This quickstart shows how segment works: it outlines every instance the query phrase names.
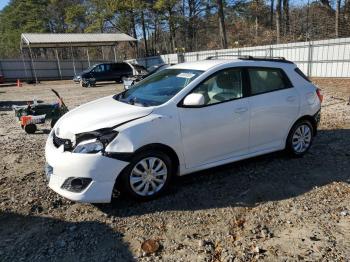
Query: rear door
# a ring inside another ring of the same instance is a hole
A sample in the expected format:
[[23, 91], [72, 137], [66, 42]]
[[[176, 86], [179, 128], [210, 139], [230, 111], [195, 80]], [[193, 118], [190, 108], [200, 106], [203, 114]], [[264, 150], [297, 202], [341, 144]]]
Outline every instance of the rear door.
[[279, 68], [259, 67], [246, 68], [248, 76], [250, 91], [249, 103], [250, 105], [250, 153], [264, 151], [268, 151], [274, 149], [282, 149], [287, 135], [291, 126], [297, 118], [299, 110], [299, 97], [297, 92], [283, 70]]

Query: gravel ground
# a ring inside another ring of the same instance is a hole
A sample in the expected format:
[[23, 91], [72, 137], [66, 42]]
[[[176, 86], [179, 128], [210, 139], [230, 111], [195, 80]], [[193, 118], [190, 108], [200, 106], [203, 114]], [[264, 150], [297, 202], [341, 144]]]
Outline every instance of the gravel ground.
[[68, 81], [46, 82], [36, 86], [25, 85], [22, 89], [11, 86], [0, 86], [0, 261], [186, 261], [294, 261], [298, 260], [313, 261], [350, 261], [350, 106], [348, 102], [350, 94], [350, 79], [313, 79], [323, 91], [324, 97], [320, 130], [309, 153], [302, 158], [291, 159], [281, 153], [275, 153], [205, 171], [175, 179], [167, 195], [150, 202], [138, 203], [121, 197], [112, 204], [96, 205], [75, 203], [64, 199], [48, 188], [44, 176], [44, 145], [49, 129], [48, 125], [35, 135], [26, 135], [15, 120], [11, 105], [22, 104], [34, 98], [48, 102], [56, 100], [49, 88], [54, 88], [61, 94], [69, 108], [115, 92], [122, 87], [115, 84], [104, 84], [95, 88], [85, 89]]

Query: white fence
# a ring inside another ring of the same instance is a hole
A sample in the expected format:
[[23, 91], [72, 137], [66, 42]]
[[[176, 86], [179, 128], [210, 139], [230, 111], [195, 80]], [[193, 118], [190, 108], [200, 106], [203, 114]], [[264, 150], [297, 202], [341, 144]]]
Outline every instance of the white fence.
[[[274, 45], [227, 49], [162, 55], [158, 56], [128, 60], [149, 67], [153, 65], [164, 63], [174, 63], [203, 60], [210, 56], [220, 56], [229, 58], [230, 55], [239, 55], [264, 56], [268, 57], [275, 56], [281, 56], [296, 63], [301, 70], [310, 77], [350, 77], [350, 38], [339, 38], [319, 41], [303, 42]], [[36, 60], [32, 63], [28, 60], [0, 60], [0, 74], [4, 75], [6, 81], [12, 81], [17, 79], [28, 80], [34, 80], [36, 75], [39, 80], [71, 79], [75, 74], [80, 72], [87, 68], [89, 64], [87, 60], [82, 60], [68, 61], [66, 60], [60, 61], [60, 66], [56, 60]], [[100, 62], [107, 62], [105, 61], [90, 61], [90, 65]]]
[[75, 74], [80, 72], [88, 68], [89, 64], [92, 65], [97, 63], [106, 62], [101, 60], [97, 61], [93, 61], [83, 60], [63, 60], [58, 64], [57, 60], [34, 60], [32, 64], [30, 60], [7, 59], [5, 60], [0, 60], [0, 72], [4, 77], [6, 81], [13, 81], [17, 79], [31, 81], [35, 81], [35, 73], [39, 81], [40, 80], [51, 80], [68, 79], [72, 79]]
[[133, 60], [143, 65], [148, 66], [161, 63], [176, 63], [202, 60], [212, 56], [220, 56], [224, 58], [226, 54], [228, 59], [230, 55], [236, 55], [241, 56], [248, 55], [252, 56], [283, 57], [296, 63], [301, 70], [310, 77], [350, 77], [350, 38], [340, 38], [336, 39], [332, 39], [319, 41], [301, 42], [285, 44], [271, 45], [230, 49], [212, 50], [208, 51], [192, 52], [180, 54], [168, 54], [155, 57], [151, 57]]

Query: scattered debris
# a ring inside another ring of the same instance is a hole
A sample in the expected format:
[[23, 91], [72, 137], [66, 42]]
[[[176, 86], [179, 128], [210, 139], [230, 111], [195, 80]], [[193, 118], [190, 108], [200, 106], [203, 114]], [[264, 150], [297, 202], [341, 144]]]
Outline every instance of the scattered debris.
[[144, 253], [148, 255], [149, 254], [151, 254], [157, 252], [160, 246], [158, 242], [158, 241], [150, 239], [149, 240], [145, 240], [141, 245], [141, 248]]

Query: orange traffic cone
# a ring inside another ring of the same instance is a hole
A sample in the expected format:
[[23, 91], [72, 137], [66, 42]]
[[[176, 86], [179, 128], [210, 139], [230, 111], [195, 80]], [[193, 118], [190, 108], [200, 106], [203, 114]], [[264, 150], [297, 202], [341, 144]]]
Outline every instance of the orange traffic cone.
[[21, 83], [20, 79], [17, 79], [16, 83], [17, 87], [22, 87], [22, 83]]

